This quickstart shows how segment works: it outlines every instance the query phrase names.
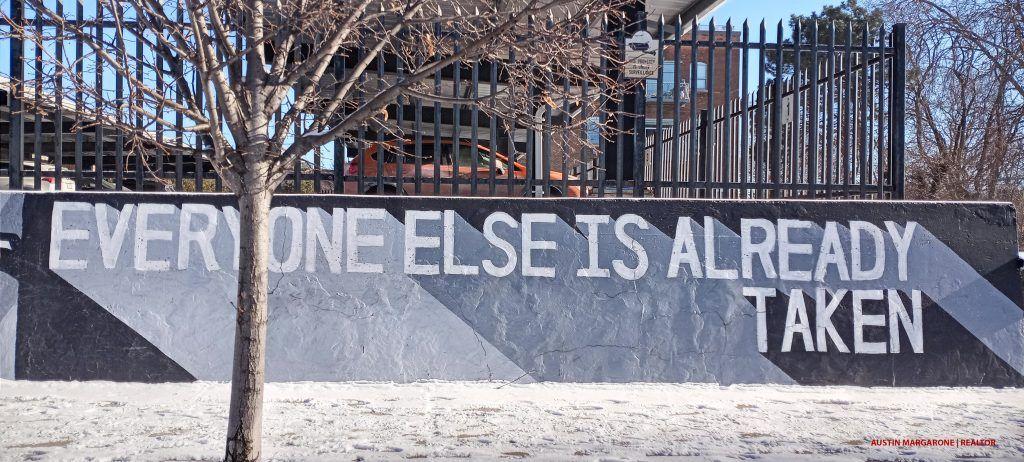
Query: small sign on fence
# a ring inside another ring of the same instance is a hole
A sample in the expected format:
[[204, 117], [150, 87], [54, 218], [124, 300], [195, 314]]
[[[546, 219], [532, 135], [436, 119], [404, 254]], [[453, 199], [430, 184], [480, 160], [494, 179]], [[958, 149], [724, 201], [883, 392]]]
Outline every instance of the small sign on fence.
[[649, 33], [645, 31], [638, 31], [625, 41], [625, 61], [624, 78], [645, 78], [655, 76], [658, 71], [658, 48], [657, 43]]

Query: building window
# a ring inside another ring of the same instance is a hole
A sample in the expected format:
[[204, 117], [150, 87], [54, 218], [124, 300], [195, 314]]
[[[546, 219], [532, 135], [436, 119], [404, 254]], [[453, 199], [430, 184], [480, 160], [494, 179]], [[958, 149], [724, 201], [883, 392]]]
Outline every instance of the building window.
[[[674, 88], [675, 78], [675, 62], [665, 62], [661, 68], [662, 76], [662, 84], [660, 91], [664, 98], [668, 99], [672, 98], [672, 93]], [[659, 93], [658, 82], [657, 77], [646, 79], [646, 97], [649, 99], [656, 99]]]
[[695, 90], [707, 90], [707, 64], [702, 62], [696, 62], [696, 69]]

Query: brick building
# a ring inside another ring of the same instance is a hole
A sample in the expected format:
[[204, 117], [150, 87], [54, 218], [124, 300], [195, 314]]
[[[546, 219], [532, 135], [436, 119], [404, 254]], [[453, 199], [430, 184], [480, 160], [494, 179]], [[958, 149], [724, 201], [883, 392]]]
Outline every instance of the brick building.
[[[729, 51], [724, 45], [730, 38], [725, 31], [715, 31], [716, 44], [712, 63], [711, 50], [705, 45], [711, 32], [703, 28], [698, 31], [698, 41], [701, 45], [697, 50], [696, 69], [692, 68], [692, 49], [688, 46], [680, 46], [677, 60], [675, 45], [667, 44], [664, 49], [664, 63], [661, 88], [663, 104], [663, 116], [661, 126], [670, 125], [674, 122], [673, 93], [676, 72], [681, 72], [679, 79], [682, 84], [679, 98], [680, 106], [680, 121], [690, 120], [690, 107], [687, 101], [691, 93], [688, 84], [693, 79], [696, 110], [710, 109], [709, 103], [715, 107], [723, 106], [727, 99], [734, 100], [740, 97], [741, 59], [741, 50], [739, 45], [742, 35], [738, 32], [732, 32], [731, 39], [736, 45]], [[649, 128], [657, 125], [657, 100], [659, 89], [656, 78], [649, 78], [646, 83], [646, 120]], [[690, 33], [684, 33], [683, 40], [692, 40]]]

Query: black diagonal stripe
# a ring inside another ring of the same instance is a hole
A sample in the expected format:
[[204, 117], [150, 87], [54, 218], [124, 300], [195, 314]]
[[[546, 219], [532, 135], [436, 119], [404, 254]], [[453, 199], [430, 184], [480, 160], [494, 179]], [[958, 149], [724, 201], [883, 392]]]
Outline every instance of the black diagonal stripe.
[[[791, 352], [779, 352], [783, 337], [789, 299], [788, 294], [781, 293], [769, 299], [767, 305], [768, 352], [763, 354], [798, 383], [804, 385], [917, 386], [971, 386], [1024, 387], [1024, 377], [999, 357], [934, 301], [922, 293], [922, 309], [924, 318], [923, 353], [912, 353], [905, 332], [900, 330], [901, 353], [880, 354], [839, 353], [832, 341], [827, 342], [828, 352], [805, 352], [801, 334], [794, 335]], [[850, 295], [848, 294], [831, 319], [846, 346], [853, 351], [853, 322]], [[888, 341], [889, 327], [865, 327], [865, 341]], [[887, 314], [884, 302], [867, 302], [864, 308], [865, 314]], [[815, 320], [815, 303], [812, 297], [805, 293], [805, 302], [809, 319]], [[902, 294], [906, 306], [910, 306], [909, 296]]]
[[18, 282], [18, 295], [15, 358], [15, 378], [31, 380], [97, 380], [151, 382], [173, 382], [194, 381], [195, 377], [134, 330], [48, 268], [49, 207], [44, 204], [27, 205], [24, 214], [25, 231], [21, 240], [12, 242], [12, 247], [0, 260], [0, 270], [14, 277]]

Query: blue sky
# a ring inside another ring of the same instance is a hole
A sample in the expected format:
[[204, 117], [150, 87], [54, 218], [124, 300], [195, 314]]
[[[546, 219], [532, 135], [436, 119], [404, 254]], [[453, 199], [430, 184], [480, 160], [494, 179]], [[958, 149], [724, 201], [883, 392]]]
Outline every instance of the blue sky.
[[[822, 6], [832, 4], [838, 4], [842, 0], [726, 0], [724, 4], [715, 10], [711, 15], [715, 20], [716, 24], [724, 24], [727, 19], [732, 18], [734, 25], [740, 25], [744, 19], [749, 20], [751, 29], [755, 31], [755, 27], [763, 19], [769, 27], [781, 20], [785, 23], [792, 14], [805, 14], [821, 10]], [[706, 23], [709, 18], [704, 18], [701, 22]]]

